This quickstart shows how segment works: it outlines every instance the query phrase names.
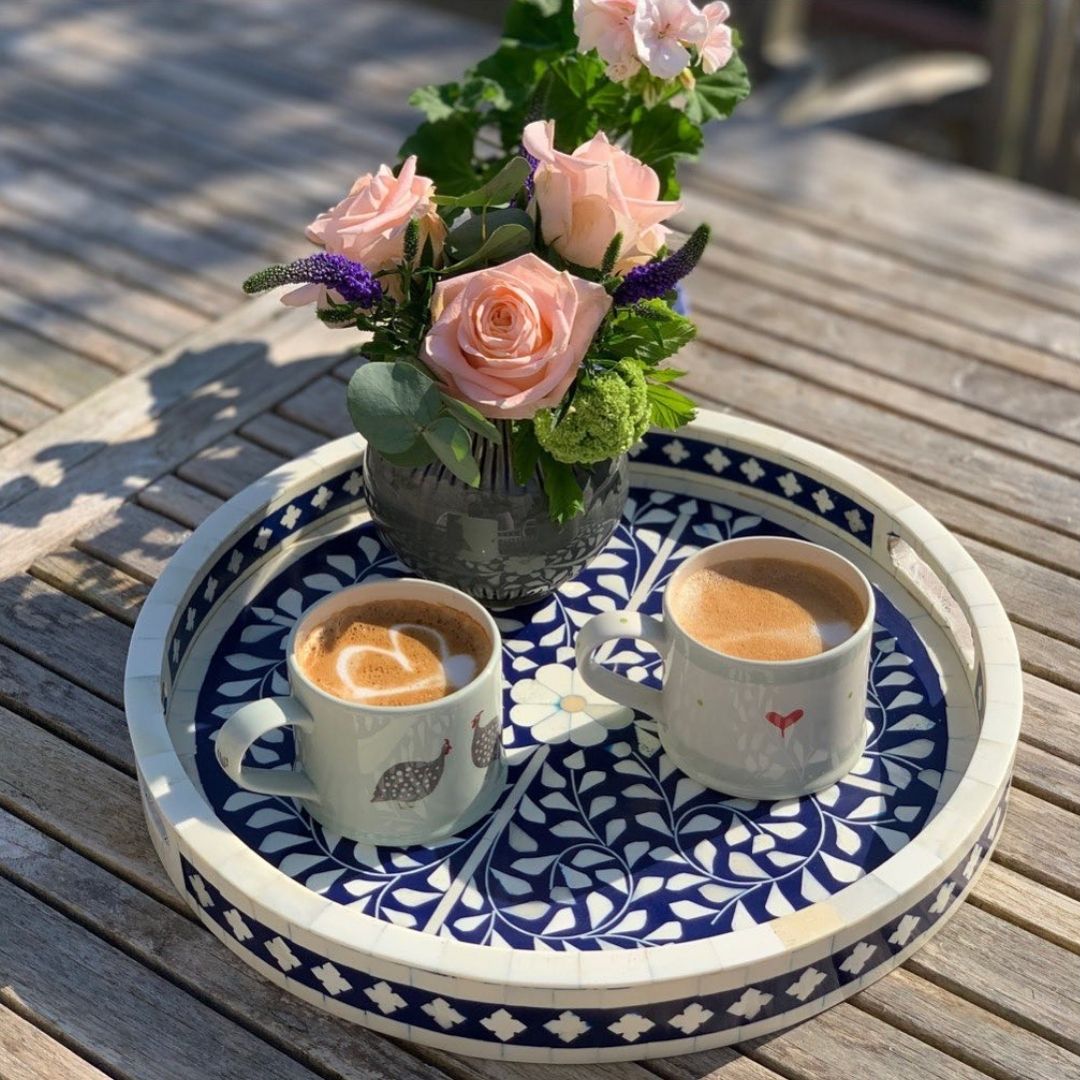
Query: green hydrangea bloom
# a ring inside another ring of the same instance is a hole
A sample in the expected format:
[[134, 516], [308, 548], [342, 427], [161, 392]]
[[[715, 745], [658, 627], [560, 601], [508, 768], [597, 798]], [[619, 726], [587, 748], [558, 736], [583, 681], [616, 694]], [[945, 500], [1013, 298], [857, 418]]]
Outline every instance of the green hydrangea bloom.
[[554, 410], [540, 410], [533, 419], [537, 441], [558, 461], [570, 464], [589, 464], [613, 458], [627, 451], [642, 438], [649, 425], [650, 410], [645, 379], [639, 364], [625, 358], [607, 371], [578, 385], [571, 404], [557, 424]]

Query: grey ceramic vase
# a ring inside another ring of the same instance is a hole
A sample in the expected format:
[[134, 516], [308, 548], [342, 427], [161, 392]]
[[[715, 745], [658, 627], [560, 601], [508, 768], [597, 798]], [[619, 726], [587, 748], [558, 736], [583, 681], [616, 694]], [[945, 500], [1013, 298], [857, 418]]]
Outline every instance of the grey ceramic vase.
[[539, 600], [576, 575], [609, 540], [621, 516], [629, 486], [626, 456], [577, 470], [585, 501], [585, 513], [560, 526], [551, 521], [539, 470], [524, 486], [513, 480], [509, 449], [509, 424], [500, 423], [500, 443], [476, 437], [472, 446], [482, 474], [478, 488], [468, 487], [439, 463], [416, 469], [395, 466], [370, 447], [365, 453], [364, 474], [369, 509], [383, 536], [405, 564], [423, 576], [457, 587], [491, 608], [502, 608]]

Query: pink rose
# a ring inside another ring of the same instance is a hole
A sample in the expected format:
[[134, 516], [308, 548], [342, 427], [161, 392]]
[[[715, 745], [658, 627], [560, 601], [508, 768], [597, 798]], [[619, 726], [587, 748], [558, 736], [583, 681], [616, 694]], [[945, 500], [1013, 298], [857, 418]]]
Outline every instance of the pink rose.
[[611, 299], [604, 287], [558, 271], [530, 252], [509, 262], [441, 281], [435, 288], [431, 306], [433, 324], [423, 345], [423, 359], [451, 395], [474, 405], [486, 417], [498, 419], [529, 419], [540, 409], [555, 406], [566, 393], [599, 326], [611, 306]]
[[595, 48], [600, 57], [608, 63], [608, 76], [616, 81], [625, 81], [639, 70], [641, 65], [636, 55], [633, 31], [633, 22], [637, 0], [574, 0], [574, 22], [579, 41], [578, 50], [583, 53]]
[[[429, 236], [437, 255], [442, 249], [447, 230], [433, 202], [434, 182], [416, 174], [417, 158], [413, 155], [404, 161], [396, 178], [388, 166], [382, 165], [376, 174], [365, 174], [356, 180], [347, 196], [335, 206], [318, 216], [307, 228], [307, 238], [332, 253], [339, 253], [364, 264], [372, 273], [393, 268], [402, 261], [406, 228], [413, 218], [419, 221], [421, 251]], [[314, 302], [325, 303], [327, 289], [319, 285], [305, 285], [284, 297], [286, 303], [296, 305]], [[386, 292], [400, 300], [400, 285], [395, 277], [379, 279]]]
[[662, 248], [669, 230], [660, 223], [683, 209], [679, 202], [659, 201], [659, 181], [655, 171], [610, 142], [602, 131], [569, 155], [554, 149], [554, 121], [537, 121], [524, 128], [523, 146], [539, 163], [535, 172], [535, 192], [544, 240], [566, 259], [583, 267], [599, 267], [607, 248], [616, 234], [622, 233], [621, 253], [615, 269], [619, 274], [648, 261]]
[[711, 74], [725, 67], [733, 55], [733, 45], [731, 29], [726, 24], [730, 11], [727, 4], [721, 0], [714, 0], [701, 10], [707, 21], [707, 34], [700, 48], [701, 67], [705, 74]]
[[689, 64], [691, 57], [686, 45], [700, 45], [705, 39], [708, 29], [707, 17], [689, 0], [643, 0], [637, 7], [633, 23], [633, 35], [637, 56], [654, 76], [667, 80], [678, 77]]

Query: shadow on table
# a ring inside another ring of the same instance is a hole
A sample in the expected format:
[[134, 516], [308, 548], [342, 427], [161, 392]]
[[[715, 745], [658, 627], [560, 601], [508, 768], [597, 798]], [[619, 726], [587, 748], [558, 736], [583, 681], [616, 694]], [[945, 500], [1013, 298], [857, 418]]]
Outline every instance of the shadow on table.
[[[288, 363], [287, 368], [271, 363], [265, 342], [247, 340], [227, 343], [206, 350], [182, 352], [172, 363], [149, 374], [146, 383], [153, 418], [136, 429], [136, 434], [114, 440], [86, 437], [50, 444], [0, 475], [0, 541], [18, 547], [20, 535], [54, 526], [55, 540], [50, 549], [61, 548], [75, 536], [93, 534], [95, 549], [118, 550], [143, 563], [162, 562], [172, 554], [184, 530], [179, 524], [174, 530], [162, 526], [158, 516], [149, 527], [124, 515], [103, 529], [77, 514], [68, 528], [60, 516], [86, 498], [129, 499], [203, 450], [235, 432], [238, 425], [237, 408], [245, 404], [251, 417], [273, 407], [288, 391], [272, 392], [287, 369], [290, 387], [299, 388], [328, 371], [345, 353], [321, 354]], [[253, 461], [249, 477], [231, 461], [229, 479], [254, 480], [267, 468], [264, 457]], [[205, 381], [189, 389], [199, 379], [186, 378], [178, 385], [178, 373], [190, 374], [191, 367], [205, 372]], [[171, 515], [167, 505], [161, 508], [165, 516], [181, 521], [185, 515]], [[259, 398], [258, 407], [251, 409], [252, 398]], [[259, 447], [251, 445], [253, 458]]]

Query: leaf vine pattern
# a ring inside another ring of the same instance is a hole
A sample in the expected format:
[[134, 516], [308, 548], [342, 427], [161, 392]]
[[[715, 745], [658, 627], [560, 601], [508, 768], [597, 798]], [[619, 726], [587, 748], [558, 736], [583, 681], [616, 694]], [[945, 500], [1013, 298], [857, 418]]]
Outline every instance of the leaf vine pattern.
[[[704, 545], [735, 536], [790, 533], [761, 517], [726, 505], [664, 491], [634, 489], [613, 540], [583, 574], [546, 601], [499, 615], [507, 681], [505, 742], [511, 767], [506, 795], [513, 813], [486, 818], [462, 834], [423, 848], [393, 849], [354, 843], [325, 831], [290, 800], [241, 791], [217, 768], [211, 744], [219, 727], [242, 703], [287, 690], [282, 645], [302, 609], [344, 585], [408, 573], [368, 526], [327, 539], [262, 588], [222, 638], [202, 683], [196, 721], [197, 766], [204, 789], [225, 825], [280, 870], [328, 898], [391, 923], [477, 943], [541, 950], [623, 949], [698, 939], [758, 924], [825, 899], [872, 870], [920, 831], [938, 796], [947, 749], [944, 693], [933, 662], [909, 622], [880, 591], [867, 705], [868, 749], [853, 774], [815, 797], [777, 802], [725, 798], [683, 775], [659, 749], [654, 722], [642, 716], [614, 733], [598, 729], [593, 718], [605, 706], [588, 698], [573, 672], [573, 638], [592, 614], [631, 605], [656, 613], [664, 585], [681, 561]], [[607, 661], [633, 680], [658, 683], [660, 659], [636, 643], [624, 642]], [[253, 747], [254, 760], [262, 766], [289, 768], [294, 750], [288, 732], [276, 732]]]

